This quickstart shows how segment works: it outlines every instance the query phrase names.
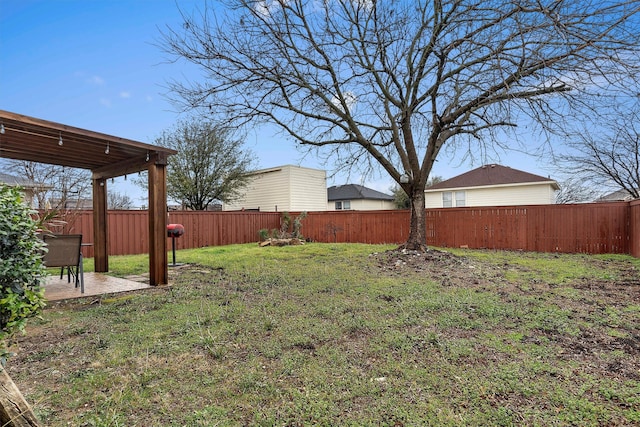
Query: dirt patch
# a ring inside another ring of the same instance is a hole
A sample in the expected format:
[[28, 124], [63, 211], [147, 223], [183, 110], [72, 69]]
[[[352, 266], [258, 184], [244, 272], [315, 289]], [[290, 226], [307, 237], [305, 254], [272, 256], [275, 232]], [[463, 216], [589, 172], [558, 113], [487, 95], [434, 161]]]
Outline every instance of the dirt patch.
[[435, 281], [445, 286], [477, 286], [489, 282], [504, 281], [504, 274], [500, 268], [486, 264], [480, 263], [467, 257], [455, 255], [446, 251], [430, 249], [426, 252], [403, 249], [398, 249], [370, 255], [375, 259], [377, 267], [388, 274], [399, 276], [416, 273]]

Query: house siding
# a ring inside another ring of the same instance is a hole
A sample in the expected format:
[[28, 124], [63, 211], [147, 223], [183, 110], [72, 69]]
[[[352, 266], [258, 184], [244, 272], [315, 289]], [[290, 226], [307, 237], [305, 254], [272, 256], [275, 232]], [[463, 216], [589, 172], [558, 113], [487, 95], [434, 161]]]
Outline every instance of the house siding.
[[547, 183], [539, 184], [513, 184], [488, 187], [454, 188], [435, 191], [425, 193], [426, 208], [443, 208], [442, 193], [449, 191], [454, 193], [453, 202], [453, 207], [455, 207], [455, 191], [465, 191], [465, 206], [502, 206], [551, 204], [555, 204], [555, 192], [551, 185]]
[[326, 172], [323, 170], [312, 169], [292, 166], [288, 168], [290, 187], [290, 211], [322, 211], [326, 203], [328, 197], [326, 179]]
[[266, 212], [283, 211], [323, 211], [326, 204], [327, 195], [325, 171], [288, 165], [280, 167], [258, 171], [253, 173], [249, 184], [246, 189], [244, 197], [236, 202], [223, 204], [223, 210], [230, 211], [243, 209], [250, 210], [258, 210]]

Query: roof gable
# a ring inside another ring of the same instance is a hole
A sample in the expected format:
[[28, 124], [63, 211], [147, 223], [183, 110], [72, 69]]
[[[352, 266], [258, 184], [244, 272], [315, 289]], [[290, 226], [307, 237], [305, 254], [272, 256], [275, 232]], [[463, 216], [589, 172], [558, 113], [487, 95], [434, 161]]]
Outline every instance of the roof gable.
[[364, 199], [373, 200], [387, 200], [392, 201], [395, 197], [360, 185], [352, 184], [346, 184], [344, 185], [330, 187], [327, 189], [329, 201], [342, 200], [360, 200]]
[[444, 189], [489, 186], [507, 185], [514, 184], [548, 183], [558, 190], [559, 187], [555, 180], [497, 164], [485, 165], [452, 178], [433, 185], [427, 188], [427, 191]]

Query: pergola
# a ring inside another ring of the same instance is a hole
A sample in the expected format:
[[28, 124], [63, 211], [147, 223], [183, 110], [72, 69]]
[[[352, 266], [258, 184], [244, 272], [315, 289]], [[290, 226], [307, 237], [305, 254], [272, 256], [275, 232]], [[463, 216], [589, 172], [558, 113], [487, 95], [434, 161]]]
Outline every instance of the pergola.
[[92, 174], [93, 196], [94, 252], [95, 272], [108, 272], [107, 179], [146, 170], [148, 171], [149, 225], [149, 263], [150, 285], [168, 284], [167, 230], [166, 164], [169, 155], [176, 154], [174, 150], [113, 136], [0, 110], [0, 157], [90, 170]]

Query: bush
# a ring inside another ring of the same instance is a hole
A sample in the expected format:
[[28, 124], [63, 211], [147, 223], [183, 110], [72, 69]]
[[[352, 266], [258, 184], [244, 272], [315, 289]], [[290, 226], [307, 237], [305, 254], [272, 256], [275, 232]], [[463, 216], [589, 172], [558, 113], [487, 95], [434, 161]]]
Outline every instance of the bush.
[[268, 240], [270, 238], [270, 234], [269, 230], [265, 229], [260, 229], [258, 232], [260, 242]]
[[44, 249], [44, 243], [37, 235], [38, 227], [37, 222], [31, 217], [32, 211], [22, 203], [22, 196], [20, 190], [0, 183], [0, 360], [4, 363], [9, 355], [7, 341], [17, 332], [23, 332], [27, 318], [37, 316], [45, 305], [43, 283], [47, 272], [42, 261], [42, 253]]

